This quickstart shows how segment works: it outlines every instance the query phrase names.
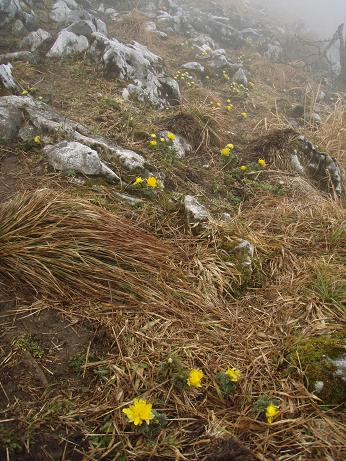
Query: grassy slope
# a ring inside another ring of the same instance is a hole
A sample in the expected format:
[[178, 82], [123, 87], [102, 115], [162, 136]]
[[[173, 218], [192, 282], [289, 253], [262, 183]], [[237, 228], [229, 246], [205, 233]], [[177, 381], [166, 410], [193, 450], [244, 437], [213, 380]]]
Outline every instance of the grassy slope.
[[[51, 297], [37, 284], [38, 295], [33, 298], [22, 285], [15, 296], [3, 285], [2, 322], [4, 329], [1, 339], [5, 408], [0, 426], [0, 440], [18, 454], [15, 459], [27, 459], [16, 444], [31, 449], [35, 459], [57, 459], [65, 449], [65, 458], [112, 459], [116, 456], [138, 459], [156, 455], [161, 459], [176, 458], [178, 451], [188, 459], [202, 459], [210, 453], [210, 445], [216, 436], [234, 434], [252, 448], [260, 459], [275, 459], [287, 453], [293, 459], [344, 459], [344, 428], [339, 411], [318, 405], [318, 401], [305, 387], [301, 370], [288, 376], [285, 358], [298, 337], [309, 337], [338, 330], [345, 317], [342, 301], [334, 292], [345, 273], [342, 258], [345, 240], [345, 213], [341, 206], [269, 164], [265, 172], [240, 174], [238, 168], [224, 167], [219, 154], [220, 147], [230, 142], [235, 144], [243, 163], [247, 164], [255, 157], [247, 149], [249, 141], [274, 129], [286, 127], [284, 109], [292, 105], [291, 89], [307, 89], [308, 77], [291, 65], [273, 64], [258, 57], [250, 48], [238, 52], [252, 73], [255, 86], [248, 98], [235, 103], [233, 112], [225, 111], [228, 83], [212, 74], [209, 83], [195, 88], [183, 87], [184, 106], [162, 112], [120, 99], [122, 82], [105, 80], [100, 72], [83, 58], [35, 65], [15, 63], [15, 74], [25, 86], [36, 86], [38, 93], [67, 116], [87, 125], [96, 133], [112, 137], [124, 146], [143, 153], [153, 166], [166, 175], [164, 192], [147, 197], [143, 205], [134, 209], [119, 204], [114, 195], [115, 190], [135, 192], [125, 184], [117, 188], [92, 179], [83, 186], [76, 186], [65, 177], [48, 173], [40, 151], [28, 152], [21, 146], [1, 148], [2, 163], [10, 157], [18, 162], [16, 175], [3, 177], [7, 195], [23, 190], [35, 190], [39, 183], [80, 200], [86, 200], [174, 245], [178, 249], [167, 264], [174, 277], [158, 282], [158, 296], [134, 306], [119, 302], [115, 306], [100, 296], [92, 299]], [[148, 149], [148, 135], [167, 126], [167, 120], [182, 113], [193, 116], [198, 123], [191, 140], [202, 146], [181, 163]], [[120, 410], [136, 396], [144, 396], [169, 418], [168, 426], [158, 438], [144, 438], [133, 434]], [[235, 217], [226, 226], [215, 220], [206, 231], [207, 238], [193, 238], [184, 224], [180, 193], [196, 193], [216, 216], [227, 210]], [[308, 125], [303, 129], [313, 140], [344, 161], [343, 109], [339, 103], [324, 115], [321, 129], [315, 133]], [[176, 389], [160, 375], [160, 367], [172, 355], [179, 356], [184, 367], [201, 367], [206, 375], [204, 388], [198, 392]], [[193, 54], [189, 44], [179, 37], [161, 43], [149, 35], [146, 39], [152, 50], [164, 57], [172, 76]], [[256, 246], [255, 271], [250, 277], [240, 272], [236, 262], [223, 251], [238, 236], [249, 240]], [[280, 415], [272, 426], [265, 425], [253, 411], [254, 402], [263, 393], [280, 400]], [[231, 399], [222, 396], [215, 376], [228, 366], [237, 366], [244, 375]], [[126, 29], [126, 39], [136, 39], [141, 28]], [[306, 93], [315, 94], [318, 86], [311, 80]], [[245, 110], [250, 116], [244, 121], [239, 114]], [[134, 179], [124, 174], [124, 181]]]

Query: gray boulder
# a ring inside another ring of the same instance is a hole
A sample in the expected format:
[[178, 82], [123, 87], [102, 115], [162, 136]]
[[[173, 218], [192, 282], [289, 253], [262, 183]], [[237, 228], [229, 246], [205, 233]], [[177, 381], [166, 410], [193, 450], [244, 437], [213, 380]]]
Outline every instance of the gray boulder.
[[0, 0], [0, 27], [10, 23], [15, 19], [18, 14], [22, 12], [22, 9], [20, 4], [18, 0]]
[[281, 59], [283, 54], [283, 50], [280, 44], [269, 44], [266, 51], [265, 51], [264, 55], [270, 59], [275, 62], [277, 62]]
[[1, 55], [0, 56], [0, 64], [15, 61], [21, 61], [34, 63], [35, 61], [35, 56], [29, 51], [19, 51], [21, 52], [16, 52], [8, 53]]
[[21, 43], [21, 47], [24, 48], [29, 48], [32, 52], [37, 50], [42, 44], [51, 38], [51, 34], [48, 32], [42, 29], [38, 29], [38, 30], [32, 32], [23, 39]]
[[49, 164], [56, 170], [63, 171], [73, 170], [80, 173], [88, 175], [95, 175], [104, 176], [108, 179], [113, 180], [120, 180], [120, 178], [108, 167], [101, 161], [96, 151], [78, 142], [71, 142], [63, 141], [55, 145], [48, 145], [43, 150], [47, 156]]
[[62, 30], [59, 34], [55, 42], [50, 50], [47, 54], [47, 57], [61, 57], [70, 55], [76, 53], [80, 53], [88, 49], [89, 45], [88, 39], [84, 36], [81, 35], [79, 36], [74, 33], [67, 30]]
[[184, 69], [197, 72], [200, 73], [204, 73], [205, 69], [203, 65], [197, 62], [190, 62], [183, 64], [181, 67]]
[[12, 33], [16, 36], [22, 36], [26, 33], [28, 32], [24, 24], [23, 23], [20, 19], [16, 19], [13, 24], [12, 27]]
[[105, 74], [109, 77], [115, 77], [124, 80], [129, 80], [133, 82], [124, 90], [123, 95], [124, 98], [134, 97], [142, 102], [146, 101], [155, 106], [162, 107], [169, 105], [175, 105], [180, 103], [181, 97], [178, 83], [173, 79], [164, 75], [163, 63], [161, 58], [153, 53], [146, 47], [136, 42], [125, 44], [115, 39], [110, 39], [99, 33], [93, 33], [93, 39], [94, 39], [89, 52], [92, 59], [102, 64], [104, 68]]
[[59, 0], [54, 3], [50, 16], [53, 21], [60, 23], [65, 23], [77, 20], [80, 18], [80, 14], [78, 10], [77, 11], [78, 5], [76, 2], [69, 0]]
[[12, 66], [9, 62], [8, 64], [4, 64], [0, 65], [0, 84], [5, 88], [12, 91], [18, 90], [19, 87], [15, 81], [12, 75]]
[[242, 68], [239, 68], [234, 75], [232, 79], [233, 82], [243, 85], [244, 85], [246, 88], [248, 84], [248, 80], [244, 71]]
[[7, 142], [15, 140], [17, 136], [20, 127], [24, 121], [24, 118], [20, 110], [14, 107], [8, 107], [0, 105], [0, 142]]
[[[185, 155], [192, 152], [192, 147], [184, 137], [179, 135], [175, 135], [175, 139], [171, 142], [172, 149], [174, 149], [176, 156], [181, 159], [185, 157]], [[165, 138], [167, 142], [168, 140], [169, 142], [169, 138], [167, 138], [167, 134], [170, 132], [165, 130], [159, 133], [159, 137]]]
[[208, 210], [204, 206], [200, 204], [196, 197], [190, 195], [186, 195], [184, 199], [184, 204], [187, 221], [190, 227], [197, 228], [200, 224], [205, 223], [209, 220], [209, 214]]
[[341, 169], [336, 159], [328, 154], [320, 151], [310, 142], [303, 136], [298, 137], [298, 148], [295, 153], [302, 159], [301, 162], [307, 165], [306, 168], [309, 175], [313, 180], [318, 182], [321, 188], [326, 191], [330, 191], [331, 188], [335, 190], [336, 194], [340, 196], [342, 192], [342, 176]]

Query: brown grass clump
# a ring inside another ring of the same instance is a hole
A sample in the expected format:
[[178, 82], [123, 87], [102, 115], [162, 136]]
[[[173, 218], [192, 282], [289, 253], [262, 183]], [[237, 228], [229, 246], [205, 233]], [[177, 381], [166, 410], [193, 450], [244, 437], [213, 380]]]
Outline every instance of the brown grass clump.
[[120, 303], [135, 304], [146, 299], [156, 300], [155, 290], [160, 284], [160, 277], [167, 269], [169, 259], [173, 258], [173, 251], [169, 245], [146, 233], [129, 222], [86, 202], [60, 195], [45, 189], [36, 192], [19, 195], [1, 206], [0, 243], [0, 274], [29, 285], [37, 292], [64, 297], [71, 297], [75, 294], [86, 295]]
[[156, 35], [152, 32], [146, 29], [146, 23], [151, 20], [142, 12], [134, 8], [132, 11], [122, 17], [119, 21], [115, 21], [111, 22], [109, 28], [109, 32], [110, 36], [115, 36], [119, 40], [126, 42], [129, 42], [133, 40], [145, 45], [149, 47], [149, 48], [159, 41]]

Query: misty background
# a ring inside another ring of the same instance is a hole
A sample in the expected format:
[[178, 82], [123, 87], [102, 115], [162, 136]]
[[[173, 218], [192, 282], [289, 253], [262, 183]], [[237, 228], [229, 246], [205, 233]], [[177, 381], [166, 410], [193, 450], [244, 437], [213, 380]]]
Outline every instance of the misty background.
[[275, 16], [286, 22], [297, 21], [305, 23], [309, 30], [322, 39], [331, 38], [340, 23], [346, 23], [346, 0], [253, 0], [252, 4], [265, 7]]

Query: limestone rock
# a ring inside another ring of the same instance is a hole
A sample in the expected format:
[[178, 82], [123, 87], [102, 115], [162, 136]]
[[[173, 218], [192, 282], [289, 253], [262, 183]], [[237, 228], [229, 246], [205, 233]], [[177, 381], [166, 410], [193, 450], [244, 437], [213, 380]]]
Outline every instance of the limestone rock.
[[21, 47], [24, 48], [29, 48], [32, 52], [37, 50], [42, 44], [51, 38], [51, 34], [48, 32], [42, 29], [38, 29], [38, 30], [32, 32], [23, 39], [21, 43]]
[[0, 142], [8, 142], [13, 140], [17, 137], [18, 131], [20, 127], [24, 121], [24, 118], [20, 110], [14, 107], [8, 107], [0, 105]]
[[50, 50], [47, 54], [47, 57], [61, 57], [85, 51], [89, 47], [89, 43], [86, 37], [81, 35], [79, 36], [72, 32], [66, 30], [62, 30], [59, 34], [55, 42]]
[[35, 58], [33, 54], [29, 51], [20, 51], [18, 52], [13, 52], [0, 55], [0, 64], [5, 63], [16, 61], [21, 61], [35, 63]]
[[336, 159], [328, 154], [320, 151], [310, 142], [303, 136], [298, 137], [299, 148], [296, 153], [303, 157], [304, 161], [308, 163], [307, 166], [309, 176], [311, 176], [314, 181], [318, 181], [324, 190], [329, 190], [331, 185], [335, 189], [336, 194], [340, 196], [342, 192], [342, 176], [341, 169]]
[[5, 88], [9, 90], [14, 91], [18, 89], [19, 88], [12, 75], [12, 66], [9, 62], [8, 64], [1, 64], [0, 67], [0, 84]]
[[248, 84], [248, 80], [244, 71], [242, 68], [239, 68], [232, 78], [233, 82], [244, 85], [246, 88]]
[[1, 27], [13, 21], [18, 14], [22, 11], [22, 9], [18, 0], [0, 0], [0, 27]]
[[115, 39], [109, 39], [96, 31], [93, 35], [93, 42], [90, 49], [90, 54], [93, 59], [103, 65], [105, 73], [108, 77], [116, 77], [123, 80], [129, 80], [133, 82], [124, 90], [123, 95], [124, 98], [134, 97], [141, 101], [147, 101], [155, 106], [162, 107], [168, 104], [175, 105], [180, 103], [181, 97], [178, 83], [173, 79], [164, 75], [163, 63], [161, 58], [153, 53], [146, 47], [136, 42], [125, 44]]
[[119, 180], [120, 178], [100, 160], [97, 152], [89, 147], [77, 142], [71, 142], [63, 141], [55, 145], [48, 145], [43, 149], [48, 159], [49, 164], [56, 170], [64, 171], [73, 170], [80, 173], [88, 175], [101, 175], [106, 177], [111, 180]]
[[186, 63], [181, 66], [182, 68], [187, 70], [194, 71], [201, 73], [204, 73], [205, 69], [204, 66], [197, 62], [189, 62], [187, 63]]
[[[192, 147], [184, 137], [180, 135], [175, 135], [175, 139], [172, 142], [172, 148], [174, 149], [175, 153], [178, 158], [184, 158], [186, 154], [187, 154], [192, 152]], [[159, 133], [159, 137], [165, 138], [169, 143], [169, 138], [167, 138], [167, 134], [170, 132], [166, 130]]]
[[205, 206], [200, 204], [196, 197], [190, 195], [186, 195], [184, 199], [184, 205], [188, 223], [191, 227], [195, 227], [202, 223], [208, 222], [209, 217], [209, 213]]

